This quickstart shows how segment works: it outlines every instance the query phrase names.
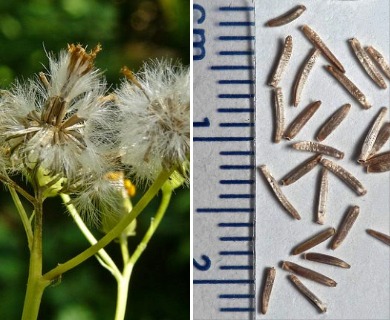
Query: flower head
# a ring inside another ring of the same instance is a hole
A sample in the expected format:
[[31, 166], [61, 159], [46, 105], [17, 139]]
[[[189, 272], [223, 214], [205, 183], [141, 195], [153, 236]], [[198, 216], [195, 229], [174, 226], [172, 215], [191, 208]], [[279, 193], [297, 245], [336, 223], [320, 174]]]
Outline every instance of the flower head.
[[[144, 64], [143, 69], [134, 76], [126, 67], [123, 71], [129, 81], [124, 82], [116, 93], [118, 105], [122, 114], [122, 120], [120, 134], [120, 145], [123, 163], [130, 166], [130, 170], [136, 182], [152, 182], [162, 170], [170, 170], [174, 168], [183, 168], [182, 164], [187, 160], [190, 147], [190, 88], [189, 69], [178, 65], [174, 66], [171, 60], [161, 60]], [[181, 173], [187, 176], [187, 171]]]
[[105, 96], [106, 92], [106, 84], [99, 71], [92, 65], [100, 46], [98, 46], [88, 53], [81, 45], [70, 44], [67, 51], [61, 51], [58, 60], [49, 55], [49, 68], [47, 75], [41, 72], [38, 79], [30, 80], [23, 84], [18, 81], [10, 91], [4, 92], [0, 104], [0, 142], [3, 148], [0, 152], [12, 162], [13, 169], [19, 171], [29, 170], [38, 166], [54, 176], [60, 175], [69, 178], [79, 175], [83, 168], [90, 170], [97, 171], [104, 167], [105, 155], [104, 148], [108, 149], [105, 139], [112, 134], [107, 123], [113, 119], [114, 115], [110, 109], [111, 103]]

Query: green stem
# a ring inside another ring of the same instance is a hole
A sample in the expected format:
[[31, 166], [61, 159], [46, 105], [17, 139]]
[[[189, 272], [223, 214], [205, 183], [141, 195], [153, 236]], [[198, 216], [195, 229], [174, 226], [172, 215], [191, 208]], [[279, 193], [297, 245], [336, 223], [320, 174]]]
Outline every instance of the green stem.
[[116, 307], [115, 320], [123, 320], [125, 317], [129, 287], [130, 279], [133, 269], [133, 265], [129, 263], [129, 256], [127, 243], [127, 239], [126, 235], [122, 235], [120, 239], [120, 244], [122, 255], [124, 262], [124, 267], [121, 278], [117, 280], [117, 302]]
[[129, 261], [130, 264], [135, 265], [135, 264], [143, 252], [146, 248], [148, 243], [154, 234], [158, 227], [169, 205], [172, 194], [172, 188], [167, 184], [162, 187], [162, 197], [160, 205], [157, 212], [155, 216], [152, 220], [150, 225], [142, 240], [132, 255]]
[[109, 232], [95, 244], [85, 250], [78, 255], [64, 263], [59, 265], [43, 275], [43, 278], [47, 280], [52, 280], [57, 278], [67, 271], [68, 271], [80, 264], [95, 254], [113, 240], [119, 237], [122, 232], [144, 209], [147, 205], [154, 197], [162, 186], [167, 180], [173, 171], [162, 171], [155, 181], [133, 209], [130, 213], [124, 216], [113, 229]]
[[42, 274], [42, 215], [43, 217], [42, 204], [43, 200], [38, 193], [36, 204], [34, 210], [35, 210], [34, 225], [34, 231], [31, 251], [30, 254], [30, 261], [28, 281], [23, 310], [22, 320], [34, 320], [38, 318], [39, 309], [44, 289], [50, 284], [50, 280], [43, 279]]
[[31, 253], [32, 248], [33, 234], [30, 221], [22, 203], [17, 192], [16, 191], [13, 187], [9, 186], [8, 188], [10, 192], [11, 196], [19, 214], [26, 233], [28, 244], [28, 246]]
[[[61, 193], [60, 195], [70, 214], [74, 220], [76, 224], [85, 237], [89, 242], [89, 243], [93, 245], [97, 243], [97, 241], [93, 234], [90, 231], [81, 218], [77, 210], [74, 205], [70, 203], [71, 199], [69, 195]], [[115, 263], [105, 250], [101, 249], [95, 254], [98, 259], [99, 263], [104, 267], [110, 271], [117, 280], [121, 277], [121, 274]]]
[[120, 281], [118, 281], [117, 296], [117, 304], [116, 309], [115, 320], [123, 320], [125, 316], [128, 294], [128, 290], [130, 281], [131, 273], [135, 264], [147, 246], [148, 243], [157, 229], [167, 209], [171, 199], [172, 191], [171, 187], [166, 184], [161, 188], [162, 192], [162, 197], [160, 205], [158, 210], [142, 240], [133, 254], [129, 259], [127, 243], [127, 238], [121, 237], [120, 242], [121, 250], [124, 262], [124, 269]]

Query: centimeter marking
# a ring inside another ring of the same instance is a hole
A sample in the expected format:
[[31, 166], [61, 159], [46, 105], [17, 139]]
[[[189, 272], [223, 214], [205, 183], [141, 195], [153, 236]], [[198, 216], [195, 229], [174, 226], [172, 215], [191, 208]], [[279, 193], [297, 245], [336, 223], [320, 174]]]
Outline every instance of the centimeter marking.
[[[194, 156], [199, 161], [194, 164], [194, 262], [194, 319], [255, 319], [254, 234], [255, 190], [254, 112], [255, 86], [254, 73], [255, 69], [254, 56], [254, 4], [249, 0], [235, 0], [233, 5], [227, 7], [225, 1], [194, 0], [194, 15], [193, 43], [194, 51], [194, 117], [193, 128]], [[210, 86], [200, 90], [205, 75]], [[205, 154], [210, 154], [200, 166], [196, 165]], [[200, 243], [206, 236], [209, 240], [205, 245]], [[203, 297], [203, 290], [206, 286], [208, 297]], [[203, 301], [195, 300], [201, 295]], [[202, 73], [196, 72], [203, 69]]]

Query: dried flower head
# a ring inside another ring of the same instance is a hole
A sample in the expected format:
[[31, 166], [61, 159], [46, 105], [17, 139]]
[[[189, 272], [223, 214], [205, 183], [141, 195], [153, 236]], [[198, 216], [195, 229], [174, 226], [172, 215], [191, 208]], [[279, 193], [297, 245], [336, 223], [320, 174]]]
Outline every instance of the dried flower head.
[[12, 165], [11, 169], [24, 172], [37, 167], [41, 167], [52, 175], [59, 175], [69, 178], [79, 175], [84, 167], [98, 172], [103, 166], [105, 159], [104, 153], [114, 145], [107, 142], [113, 131], [108, 124], [115, 118], [115, 112], [112, 112], [112, 103], [106, 96], [106, 84], [100, 72], [93, 65], [96, 55], [101, 49], [99, 45], [88, 53], [81, 45], [70, 44], [67, 51], [62, 51], [57, 59], [49, 55], [49, 68], [46, 74], [40, 72], [39, 79], [31, 79], [25, 83], [16, 82], [11, 90], [4, 92], [0, 104], [0, 142], [2, 146], [1, 152], [4, 157], [8, 157]]
[[[169, 170], [175, 168], [183, 169], [183, 163], [187, 160], [190, 147], [190, 84], [188, 68], [175, 64], [168, 60], [146, 62], [141, 71], [135, 75], [125, 67], [122, 71], [128, 79], [116, 92], [118, 105], [122, 114], [122, 120], [120, 134], [120, 145], [123, 164], [130, 165], [130, 172], [134, 177], [136, 183], [143, 182], [147, 184], [153, 181], [162, 170]], [[183, 175], [187, 176], [187, 170], [180, 170]]]

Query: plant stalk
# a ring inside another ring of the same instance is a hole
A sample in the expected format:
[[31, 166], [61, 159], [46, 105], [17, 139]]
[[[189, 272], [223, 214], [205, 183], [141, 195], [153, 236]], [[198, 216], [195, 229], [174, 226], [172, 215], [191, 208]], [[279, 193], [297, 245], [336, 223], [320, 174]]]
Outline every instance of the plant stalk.
[[73, 258], [64, 263], [59, 265], [43, 275], [43, 279], [51, 281], [59, 277], [64, 273], [72, 269], [86, 260], [95, 254], [101, 249], [107, 245], [113, 240], [119, 237], [125, 228], [139, 215], [158, 192], [163, 185], [168, 179], [174, 170], [161, 172], [155, 181], [129, 214], [125, 215], [117, 224], [114, 228], [98, 241], [96, 244], [91, 246]]
[[23, 309], [22, 320], [37, 320], [42, 297], [44, 290], [51, 282], [42, 278], [42, 221], [43, 215], [42, 206], [43, 202], [42, 198], [38, 195], [35, 207], [34, 228], [33, 238], [30, 256], [29, 274], [28, 278], [27, 287]]

